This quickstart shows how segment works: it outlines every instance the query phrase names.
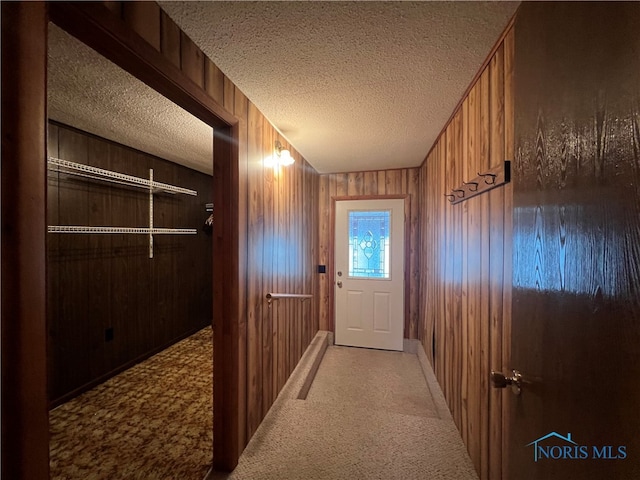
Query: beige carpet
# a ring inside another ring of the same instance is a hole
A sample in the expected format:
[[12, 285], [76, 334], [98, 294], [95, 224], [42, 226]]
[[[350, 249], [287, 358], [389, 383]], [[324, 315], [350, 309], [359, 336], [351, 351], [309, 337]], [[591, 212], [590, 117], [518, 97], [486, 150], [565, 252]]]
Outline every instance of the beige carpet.
[[212, 351], [212, 329], [208, 327], [50, 412], [50, 479], [71, 480], [99, 479], [168, 480], [188, 479], [201, 480], [206, 474], [212, 462]]
[[[327, 350], [306, 399], [298, 400], [296, 387], [282, 393], [241, 456], [238, 467], [229, 475], [213, 473], [211, 479], [269, 480], [374, 479], [425, 480], [430, 479], [473, 480], [477, 477], [460, 436], [453, 423], [432, 371], [423, 371], [418, 355], [404, 353], [331, 346]], [[293, 374], [304, 376], [310, 369], [311, 361], [303, 358], [302, 371]], [[300, 385], [303, 381], [292, 378], [293, 384]]]

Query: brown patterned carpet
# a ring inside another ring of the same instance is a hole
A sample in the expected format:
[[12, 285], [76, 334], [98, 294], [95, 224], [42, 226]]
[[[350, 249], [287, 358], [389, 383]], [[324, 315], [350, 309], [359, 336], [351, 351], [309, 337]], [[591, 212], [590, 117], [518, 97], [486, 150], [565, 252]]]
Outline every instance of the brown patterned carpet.
[[212, 388], [212, 329], [208, 327], [50, 412], [50, 462], [52, 479], [70, 479], [200, 480], [204, 478], [211, 464], [213, 439]]

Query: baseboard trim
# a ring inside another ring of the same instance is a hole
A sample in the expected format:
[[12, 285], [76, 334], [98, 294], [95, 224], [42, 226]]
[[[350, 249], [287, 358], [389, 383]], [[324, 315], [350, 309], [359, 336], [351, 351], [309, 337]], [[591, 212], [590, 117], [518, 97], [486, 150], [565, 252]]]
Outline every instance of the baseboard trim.
[[[286, 402], [293, 400], [305, 400], [314, 380], [319, 367], [328, 346], [332, 344], [333, 338], [332, 332], [324, 331], [318, 331], [316, 335], [308, 347], [265, 417], [257, 430], [269, 427], [276, 412], [281, 409]], [[203, 480], [224, 480], [231, 474], [212, 470], [211, 468]]]
[[416, 352], [423, 374], [440, 418], [453, 420], [445, 398], [443, 394], [440, 386], [436, 378], [431, 364], [426, 354], [423, 346], [417, 339]]

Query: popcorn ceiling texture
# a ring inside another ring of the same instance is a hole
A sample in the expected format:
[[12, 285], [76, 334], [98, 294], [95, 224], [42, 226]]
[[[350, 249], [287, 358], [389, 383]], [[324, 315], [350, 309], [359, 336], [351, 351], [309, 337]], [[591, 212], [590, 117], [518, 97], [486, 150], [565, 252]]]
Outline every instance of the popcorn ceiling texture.
[[48, 104], [49, 118], [57, 121], [208, 174], [212, 173], [212, 155], [213, 129], [190, 114], [56, 26], [49, 24], [48, 84]]
[[170, 2], [160, 1], [160, 5], [170, 16], [275, 125], [307, 160], [321, 173], [408, 167], [420, 165], [452, 111], [516, 9], [518, 2]]

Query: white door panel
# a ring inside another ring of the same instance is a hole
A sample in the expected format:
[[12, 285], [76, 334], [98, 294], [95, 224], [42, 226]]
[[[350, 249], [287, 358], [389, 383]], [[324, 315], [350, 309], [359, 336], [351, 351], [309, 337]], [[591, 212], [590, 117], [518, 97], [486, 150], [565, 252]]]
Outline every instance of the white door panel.
[[336, 202], [335, 249], [335, 314], [336, 323], [335, 344], [393, 350], [403, 350], [404, 309], [404, 199], [382, 199], [378, 200], [349, 200]]

